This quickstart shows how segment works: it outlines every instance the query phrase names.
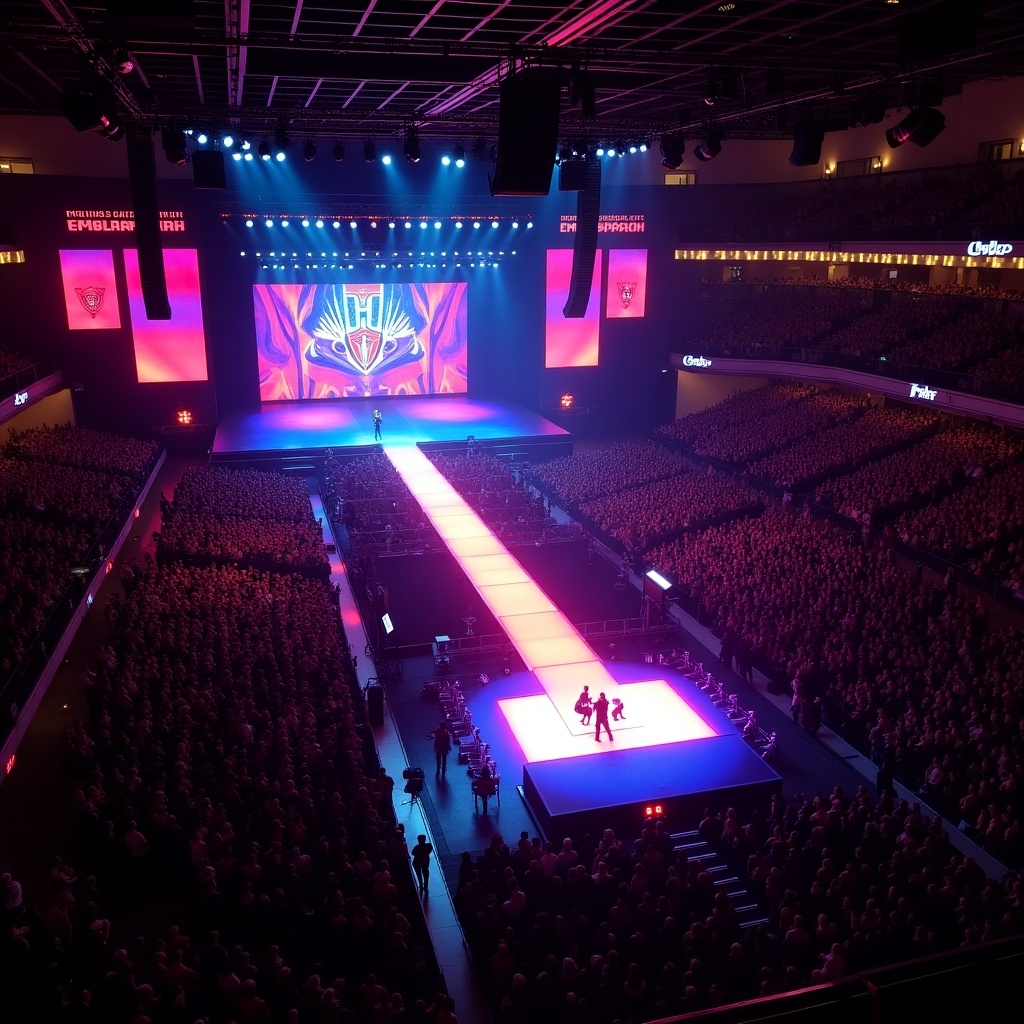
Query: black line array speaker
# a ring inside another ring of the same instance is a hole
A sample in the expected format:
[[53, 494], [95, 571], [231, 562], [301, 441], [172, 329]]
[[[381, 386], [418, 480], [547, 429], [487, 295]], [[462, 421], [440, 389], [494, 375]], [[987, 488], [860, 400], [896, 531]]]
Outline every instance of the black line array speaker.
[[367, 716], [370, 726], [384, 726], [384, 689], [379, 685], [369, 685], [366, 690]]
[[500, 86], [497, 156], [494, 172], [489, 180], [491, 195], [496, 196], [541, 196], [549, 193], [557, 145], [561, 86], [555, 82], [514, 78], [503, 81]]
[[560, 191], [579, 191], [585, 189], [587, 185], [587, 163], [575, 160], [560, 164], [559, 169], [558, 187]]
[[155, 155], [150, 131], [146, 129], [132, 128], [127, 135], [127, 152], [130, 184], [135, 220], [135, 235], [141, 285], [147, 318], [151, 320], [171, 320], [171, 311], [168, 298], [159, 223], [159, 206], [156, 193]]
[[815, 120], [803, 122], [797, 125], [794, 131], [794, 142], [792, 151], [788, 162], [794, 166], [814, 166], [820, 162], [822, 145], [824, 140], [825, 126], [823, 122]]
[[222, 190], [226, 189], [226, 181], [224, 155], [222, 151], [208, 150], [197, 150], [192, 156], [193, 178], [195, 188], [199, 189]]
[[563, 311], [564, 318], [581, 318], [585, 316], [591, 290], [597, 243], [601, 186], [601, 162], [595, 159], [585, 161], [586, 175], [586, 185], [577, 192], [577, 209], [572, 268], [568, 296]]

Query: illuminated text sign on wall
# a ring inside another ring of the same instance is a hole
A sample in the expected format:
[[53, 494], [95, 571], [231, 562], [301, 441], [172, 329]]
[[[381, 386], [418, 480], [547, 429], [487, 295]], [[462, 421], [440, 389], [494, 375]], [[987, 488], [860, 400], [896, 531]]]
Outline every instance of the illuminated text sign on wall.
[[909, 396], [912, 398], [918, 398], [930, 401], [934, 401], [937, 395], [937, 391], [926, 386], [914, 384], [911, 384]]
[[14, 403], [15, 407], [26, 404], [29, 396], [28, 390], [23, 392], [16, 392], [14, 396]]
[[[66, 210], [67, 230], [71, 232], [133, 232], [135, 228], [134, 212], [130, 210]], [[159, 230], [167, 232], [182, 232], [186, 230], [183, 211], [159, 211]]]
[[682, 362], [685, 367], [710, 367], [712, 364], [712, 360], [701, 356], [684, 355]]
[[988, 242], [973, 241], [968, 245], [967, 252], [969, 256], [1005, 256], [1012, 252], [1014, 246], [1009, 243], [1003, 243], [996, 240], [992, 240]]
[[[617, 215], [609, 214], [599, 216], [598, 227], [598, 233], [643, 233], [645, 229], [644, 214], [629, 214]], [[576, 215], [561, 215], [559, 229], [560, 233], [574, 233], [576, 229]]]

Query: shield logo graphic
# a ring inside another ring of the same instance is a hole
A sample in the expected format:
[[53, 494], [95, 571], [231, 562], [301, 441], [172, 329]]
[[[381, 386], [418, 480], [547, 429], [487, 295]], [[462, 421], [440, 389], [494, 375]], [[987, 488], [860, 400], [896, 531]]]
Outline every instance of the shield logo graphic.
[[368, 373], [375, 364], [379, 355], [382, 341], [382, 334], [362, 327], [349, 331], [348, 336], [351, 358], [363, 374]]
[[84, 309], [94, 318], [102, 308], [104, 300], [105, 288], [92, 286], [81, 288], [76, 287], [75, 291]]
[[621, 303], [624, 309], [628, 307], [634, 296], [636, 287], [636, 282], [617, 282], [617, 287]]

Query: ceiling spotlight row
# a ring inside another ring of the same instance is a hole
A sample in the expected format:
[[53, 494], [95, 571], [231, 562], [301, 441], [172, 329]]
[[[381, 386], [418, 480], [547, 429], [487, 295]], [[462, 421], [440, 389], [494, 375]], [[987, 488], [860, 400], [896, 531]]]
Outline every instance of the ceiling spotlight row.
[[555, 161], [556, 165], [594, 157], [600, 158], [607, 157], [622, 157], [628, 154], [646, 153], [651, 146], [648, 139], [625, 142], [620, 141], [591, 144], [578, 143], [574, 144], [563, 144], [557, 151]]
[[[247, 217], [245, 221], [246, 227], [253, 228], [259, 219], [263, 219], [263, 223], [268, 229], [278, 225], [288, 228], [292, 221], [286, 217], [280, 219]], [[326, 228], [327, 222], [321, 218], [311, 220], [305, 217], [298, 222], [305, 228], [313, 226], [319, 229]], [[388, 229], [396, 229], [400, 223], [406, 229], [412, 229], [414, 224], [412, 220], [407, 219], [403, 221], [387, 220]], [[430, 227], [430, 221], [422, 218], [418, 223], [421, 230]], [[453, 219], [455, 229], [461, 229], [466, 225], [462, 219]], [[444, 226], [442, 220], [436, 219], [432, 222], [434, 230], [439, 230]], [[375, 219], [367, 219], [367, 223], [371, 229], [377, 229], [379, 222]], [[513, 229], [519, 229], [521, 225], [520, 219], [511, 219], [510, 224]], [[348, 226], [355, 231], [360, 225], [356, 219], [351, 219]], [[471, 222], [473, 229], [481, 229], [483, 222], [477, 219]], [[496, 218], [490, 221], [490, 228], [497, 229], [500, 225], [500, 220]], [[330, 225], [335, 229], [341, 228], [342, 222], [335, 218]], [[532, 220], [527, 220], [524, 226], [531, 230], [535, 224]]]

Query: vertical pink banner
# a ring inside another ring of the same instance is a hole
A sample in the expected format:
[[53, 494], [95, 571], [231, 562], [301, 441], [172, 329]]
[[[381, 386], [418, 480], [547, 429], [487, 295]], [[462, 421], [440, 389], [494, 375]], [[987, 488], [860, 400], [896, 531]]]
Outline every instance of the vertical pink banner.
[[563, 309], [568, 296], [573, 256], [573, 249], [548, 249], [547, 253], [546, 276], [546, 339], [545, 368], [597, 366], [599, 361], [601, 250], [597, 250], [589, 299], [584, 318], [564, 318]]
[[137, 250], [125, 249], [124, 256], [138, 379], [139, 383], [194, 381], [206, 381], [208, 376], [197, 254], [196, 249], [163, 249], [163, 255], [168, 295], [172, 316], [170, 320], [151, 321], [147, 319], [139, 274]]
[[121, 326], [112, 255], [112, 250], [59, 250], [65, 303], [69, 330], [116, 329]]
[[611, 249], [608, 254], [608, 282], [606, 304], [606, 318], [641, 318], [645, 317], [647, 264], [647, 249]]

